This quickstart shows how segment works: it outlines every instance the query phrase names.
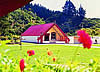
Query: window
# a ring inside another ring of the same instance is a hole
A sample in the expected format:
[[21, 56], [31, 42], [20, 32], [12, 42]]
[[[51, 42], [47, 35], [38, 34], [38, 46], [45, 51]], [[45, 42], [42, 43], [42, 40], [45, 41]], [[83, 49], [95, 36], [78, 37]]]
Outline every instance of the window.
[[51, 34], [51, 40], [56, 40], [56, 34], [57, 33], [53, 32]]

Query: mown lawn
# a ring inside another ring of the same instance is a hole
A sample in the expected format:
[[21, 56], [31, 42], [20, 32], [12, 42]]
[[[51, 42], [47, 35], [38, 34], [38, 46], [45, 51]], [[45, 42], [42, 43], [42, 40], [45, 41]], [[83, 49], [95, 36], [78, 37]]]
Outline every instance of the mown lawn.
[[100, 48], [100, 44], [94, 44], [91, 46], [99, 46]]
[[[73, 61], [82, 62], [89, 62], [90, 60], [91, 59], [96, 58], [100, 59], [100, 48], [97, 48], [85, 49], [81, 47], [75, 46], [70, 46], [64, 45], [54, 44], [50, 45], [52, 44], [45, 45], [39, 44], [40, 45], [36, 44], [28, 43], [23, 43], [22, 46], [22, 50], [20, 50], [20, 46], [18, 45], [9, 45], [3, 46], [5, 45], [1, 46], [0, 47], [0, 53], [3, 54], [16, 58], [16, 57], [23, 58], [24, 58], [24, 54], [27, 54], [27, 50], [35, 50], [35, 56], [33, 57], [39, 58], [37, 57], [43, 56], [43, 57], [47, 56], [47, 49], [51, 50], [53, 52], [53, 56], [59, 58], [57, 59], [61, 62], [59, 63], [66, 63], [66, 61], [69, 61], [73, 59]], [[75, 53], [76, 48], [78, 48], [77, 51], [77, 53]], [[4, 52], [7, 51], [6, 53]]]
[[[63, 45], [57, 44], [43, 44], [45, 45], [40, 44], [24, 43], [22, 43], [22, 50], [20, 50], [20, 46], [18, 44], [14, 45], [5, 45], [6, 42], [2, 42], [2, 45], [0, 45], [0, 61], [2, 62], [3, 60], [3, 63], [1, 63], [0, 64], [0, 71], [5, 72], [20, 72], [19, 63], [20, 60], [23, 59], [24, 59], [27, 65], [25, 68], [25, 72], [51, 72], [52, 70], [51, 71], [52, 67], [48, 68], [49, 67], [44, 67], [44, 64], [62, 64], [66, 65], [65, 64], [72, 68], [72, 70], [75, 70], [75, 66], [77, 70], [75, 72], [80, 71], [77, 68], [78, 64], [83, 63], [88, 63], [89, 65], [91, 58], [92, 59], [100, 60], [100, 48], [97, 48], [85, 49], [79, 46], [70, 46], [62, 44]], [[35, 51], [35, 55], [29, 57], [27, 53], [27, 50], [33, 50]], [[94, 62], [91, 64], [90, 65], [92, 65], [92, 69], [91, 71], [93, 70], [96, 71], [98, 70], [98, 68], [95, 70], [95, 66], [97, 67], [99, 66], [94, 65], [97, 63], [95, 62]], [[48, 56], [47, 52], [47, 48], [48, 49], [53, 52], [53, 55], [52, 56]], [[71, 66], [67, 63], [71, 62], [72, 60], [75, 64]], [[56, 58], [56, 62], [53, 62], [52, 58], [56, 57], [54, 58]], [[54, 68], [53, 68], [54, 72], [55, 72], [59, 72], [57, 67], [57, 70], [54, 69]], [[9, 66], [9, 60], [12, 60], [12, 62]], [[87, 69], [90, 66], [86, 65], [88, 66], [85, 66], [86, 71]], [[7, 64], [2, 65], [4, 62]], [[74, 72], [75, 71], [68, 71], [70, 72]], [[82, 71], [83, 72], [83, 69], [81, 69]], [[73, 68], [71, 67], [74, 66]], [[76, 50], [76, 54], [75, 52]], [[61, 69], [60, 67], [59, 69]], [[63, 70], [61, 71], [63, 72]]]

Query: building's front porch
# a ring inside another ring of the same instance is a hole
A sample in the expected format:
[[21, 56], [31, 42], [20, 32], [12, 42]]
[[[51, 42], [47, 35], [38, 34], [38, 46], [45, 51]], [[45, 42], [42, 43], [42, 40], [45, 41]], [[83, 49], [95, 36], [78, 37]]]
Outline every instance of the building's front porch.
[[66, 42], [64, 41], [43, 41], [43, 43], [54, 44], [64, 44]]
[[59, 43], [57, 44], [61, 43], [59, 44], [66, 43], [66, 38], [65, 37], [61, 35], [56, 32], [51, 32], [47, 33], [44, 37], [43, 35], [43, 43], [48, 43], [52, 44]]
[[41, 34], [41, 36], [37, 39], [38, 41], [38, 43], [68, 43], [69, 42], [68, 38], [64, 33], [61, 29], [60, 31], [60, 28], [55, 25], [50, 29], [46, 32], [47, 33]]

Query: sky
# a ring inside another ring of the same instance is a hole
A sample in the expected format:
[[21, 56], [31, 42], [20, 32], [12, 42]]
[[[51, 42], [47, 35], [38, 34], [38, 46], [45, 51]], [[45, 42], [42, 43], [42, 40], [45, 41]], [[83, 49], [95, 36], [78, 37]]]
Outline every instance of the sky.
[[[86, 17], [89, 18], [100, 18], [100, 0], [71, 0], [75, 6], [77, 10], [80, 6], [81, 3], [82, 7], [86, 10]], [[58, 11], [62, 11], [62, 8], [65, 4], [66, 0], [36, 0], [32, 1], [33, 5], [34, 3], [39, 4], [40, 4], [45, 7], [51, 10]]]

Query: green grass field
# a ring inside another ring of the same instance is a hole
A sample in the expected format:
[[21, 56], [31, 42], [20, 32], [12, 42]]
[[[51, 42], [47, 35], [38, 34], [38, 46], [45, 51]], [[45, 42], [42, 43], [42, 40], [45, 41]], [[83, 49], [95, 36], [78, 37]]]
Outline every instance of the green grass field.
[[94, 44], [91, 46], [99, 46], [100, 48], [100, 44]]
[[[80, 63], [86, 63], [90, 62], [91, 59], [96, 59], [100, 60], [100, 48], [98, 48], [84, 49], [83, 47], [75, 46], [70, 46], [64, 45], [54, 44], [42, 45], [38, 44], [26, 43], [22, 43], [22, 50], [20, 50], [20, 46], [18, 44], [14, 45], [7, 45], [3, 44], [5, 42], [2, 42], [2, 44], [0, 47], [0, 52], [1, 56], [8, 56], [9, 58], [17, 60], [19, 63], [19, 60], [23, 58], [24, 59], [28, 57], [27, 52], [27, 50], [33, 50], [35, 51], [35, 55], [30, 58], [29, 64], [34, 63], [34, 59], [39, 59], [42, 63], [46, 63], [47, 60], [49, 60], [48, 63], [53, 64], [52, 59], [49, 58], [54, 57], [56, 57], [57, 62], [55, 63], [58, 64], [67, 64], [68, 62], [73, 60], [73, 62]], [[48, 49], [53, 52], [53, 55], [48, 57], [47, 53], [47, 49]], [[75, 52], [77, 48], [77, 52], [75, 54]]]
[[[22, 58], [25, 56], [23, 55], [27, 53], [27, 50], [31, 50], [29, 49], [34, 50], [35, 50], [36, 54], [35, 56], [38, 57], [43, 55], [47, 55], [47, 48], [53, 52], [53, 56], [58, 57], [61, 62], [61, 63], [65, 63], [66, 61], [71, 60], [75, 55], [75, 57], [74, 61], [83, 62], [89, 62], [90, 59], [97, 58], [99, 59], [100, 57], [100, 52], [99, 54], [100, 50], [99, 48], [97, 48], [85, 49], [81, 47], [73, 46], [62, 45], [56, 44], [50, 45], [52, 44], [45, 45], [41, 45], [29, 43], [23, 43], [22, 46], [22, 50], [20, 50], [20, 46], [18, 45], [1, 46], [0, 49], [0, 53], [3, 53], [4, 55], [4, 53], [9, 56], [15, 57], [15, 58], [20, 56], [20, 58]], [[78, 49], [76, 55], [74, 54], [76, 49], [77, 47]], [[7, 50], [9, 51], [5, 53], [6, 50]]]

